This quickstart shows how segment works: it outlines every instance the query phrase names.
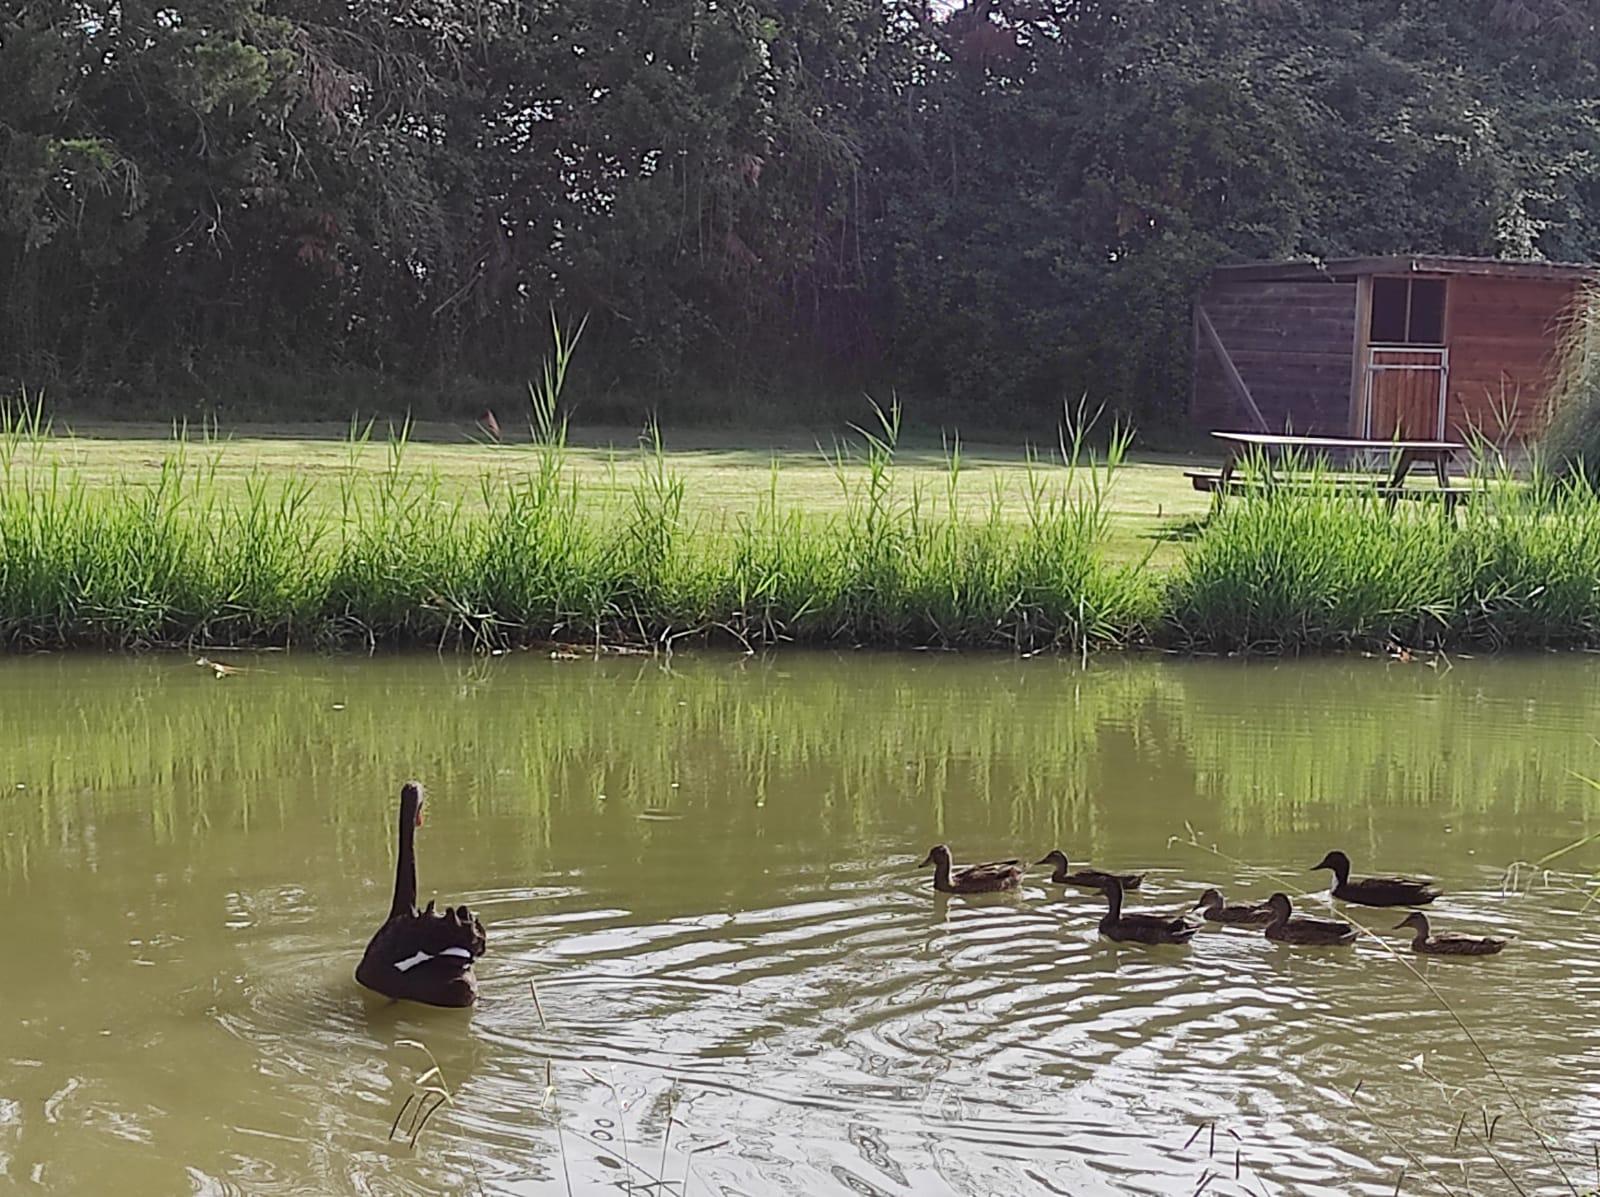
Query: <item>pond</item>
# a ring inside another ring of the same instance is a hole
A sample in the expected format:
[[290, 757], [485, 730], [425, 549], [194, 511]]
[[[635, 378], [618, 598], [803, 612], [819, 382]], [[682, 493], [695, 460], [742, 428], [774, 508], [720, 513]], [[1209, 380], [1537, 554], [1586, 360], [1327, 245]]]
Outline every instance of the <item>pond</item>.
[[[1600, 659], [1584, 656], [1409, 662], [1369, 659], [1269, 662], [791, 654], [768, 658], [228, 658], [241, 671], [221, 678], [187, 658], [9, 658], [0, 669], [0, 995], [0, 1188], [90, 1193], [680, 1193], [703, 1194], [1390, 1194], [1581, 1191], [1593, 1185], [1600, 1106], [1600, 916], [1580, 888], [1598, 853], [1584, 847], [1506, 886], [1508, 865], [1536, 860], [1598, 829]], [[940, 898], [916, 863], [940, 840], [961, 859], [1038, 858], [1054, 846], [1101, 865], [1150, 869], [1140, 907], [1186, 908], [1212, 883], [1240, 899], [1329, 883], [1307, 867], [1338, 846], [1364, 871], [1407, 871], [1440, 879], [1436, 927], [1516, 936], [1499, 958], [1407, 962], [1395, 912], [1343, 909], [1385, 936], [1342, 949], [1287, 949], [1248, 932], [1203, 930], [1188, 948], [1120, 947], [1096, 936], [1101, 899], [1062, 891], [1033, 868], [1017, 895]], [[416, 775], [430, 791], [418, 852], [422, 896], [469, 903], [489, 928], [480, 1006], [470, 1014], [383, 1003], [356, 987], [351, 972], [390, 899], [398, 784]], [[421, 1125], [405, 1104], [432, 1064], [453, 1099]]]

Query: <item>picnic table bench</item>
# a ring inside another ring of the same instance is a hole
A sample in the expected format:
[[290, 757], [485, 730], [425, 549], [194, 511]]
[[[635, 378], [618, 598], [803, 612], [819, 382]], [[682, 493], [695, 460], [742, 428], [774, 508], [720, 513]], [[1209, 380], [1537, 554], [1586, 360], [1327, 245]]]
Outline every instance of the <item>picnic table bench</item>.
[[[1386, 454], [1395, 459], [1387, 479], [1339, 478], [1331, 483], [1337, 489], [1370, 491], [1388, 500], [1440, 498], [1450, 511], [1471, 492], [1451, 485], [1447, 466], [1453, 456], [1467, 447], [1461, 443], [1439, 440], [1385, 440], [1225, 431], [1213, 431], [1210, 435], [1227, 445], [1227, 454], [1219, 471], [1186, 471], [1194, 489], [1224, 495], [1251, 489], [1290, 489], [1308, 484], [1303, 480], [1274, 478], [1271, 465], [1285, 453], [1295, 451], [1320, 455], [1332, 452]], [[1407, 489], [1404, 482], [1415, 465], [1432, 463], [1438, 483], [1438, 490]], [[1251, 453], [1260, 453], [1266, 461], [1266, 478], [1248, 481], [1235, 477], [1239, 461]]]

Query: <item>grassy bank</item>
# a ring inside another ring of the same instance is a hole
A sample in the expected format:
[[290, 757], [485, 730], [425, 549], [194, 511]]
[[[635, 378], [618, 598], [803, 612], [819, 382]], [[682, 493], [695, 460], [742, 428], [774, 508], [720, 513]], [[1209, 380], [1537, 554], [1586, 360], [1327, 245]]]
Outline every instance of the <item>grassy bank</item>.
[[226, 473], [229, 448], [177, 441], [134, 471], [101, 473], [67, 459], [36, 418], [10, 419], [0, 440], [0, 640], [12, 646], [136, 646], [186, 643], [346, 645], [433, 644], [497, 647], [555, 639], [665, 643], [694, 636], [752, 645], [784, 642], [1006, 647], [1026, 651], [1117, 643], [1144, 626], [1156, 610], [1156, 581], [1148, 570], [1114, 559], [1110, 489], [1123, 467], [1125, 438], [1101, 458], [1068, 435], [1059, 462], [1024, 461], [1014, 481], [971, 502], [959, 448], [947, 453], [937, 486], [898, 478], [898, 420], [893, 411], [830, 458], [799, 499], [775, 462], [747, 507], [709, 507], [655, 438], [626, 459], [610, 455], [598, 475], [579, 461], [547, 406], [528, 445], [495, 447], [469, 486], [436, 468], [416, 465], [404, 434], [382, 446], [358, 436], [342, 447], [347, 466], [320, 480], [292, 462]]
[[1393, 512], [1379, 499], [1339, 493], [1330, 484], [1293, 499], [1230, 502], [1185, 549], [1163, 593], [1162, 639], [1180, 646], [1231, 651], [1290, 651], [1401, 646], [1432, 648], [1590, 646], [1600, 643], [1600, 498], [1580, 479], [1558, 479], [1536, 466], [1526, 482], [1482, 461], [1469, 481], [1473, 500], [1451, 516], [1438, 504], [1406, 504]]
[[1475, 500], [1453, 516], [1428, 503], [1399, 509], [1325, 490], [1287, 500], [1233, 500], [1212, 519], [1175, 464], [1128, 461], [1124, 436], [1096, 455], [1072, 412], [1055, 453], [1037, 456], [901, 445], [895, 414], [825, 452], [797, 437], [762, 454], [713, 441], [669, 454], [656, 437], [630, 449], [572, 444], [548, 405], [519, 444], [391, 440], [209, 442], [203, 439], [61, 438], [30, 412], [0, 424], [0, 642], [12, 648], [221, 644], [350, 647], [415, 644], [492, 648], [554, 640], [975, 647], [1034, 652], [1149, 643], [1203, 651], [1600, 644], [1600, 503], [1586, 486], [1538, 476], [1525, 487], [1479, 472]]

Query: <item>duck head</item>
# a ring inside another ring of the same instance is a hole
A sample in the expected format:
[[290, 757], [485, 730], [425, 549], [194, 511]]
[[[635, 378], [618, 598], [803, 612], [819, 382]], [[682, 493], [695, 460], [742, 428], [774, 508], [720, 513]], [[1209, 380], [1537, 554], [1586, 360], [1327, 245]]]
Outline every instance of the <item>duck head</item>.
[[1429, 925], [1426, 915], [1419, 911], [1411, 913], [1392, 929], [1398, 930], [1410, 928], [1424, 935], [1429, 934]]
[[1275, 892], [1267, 899], [1266, 904], [1273, 915], [1276, 922], [1284, 922], [1288, 920], [1292, 912], [1292, 904], [1288, 896], [1281, 892]]
[[1326, 870], [1332, 870], [1341, 879], [1347, 878], [1350, 870], [1350, 862], [1345, 852], [1335, 850], [1327, 853], [1321, 861], [1309, 871]]
[[917, 867], [919, 868], [942, 864], [948, 866], [951, 860], [951, 853], [948, 847], [942, 843], [931, 848], [927, 856]]
[[1052, 865], [1061, 870], [1065, 870], [1068, 866], [1068, 858], [1062, 850], [1056, 849], [1048, 853], [1045, 857], [1038, 861], [1036, 865]]
[[1196, 904], [1197, 909], [1210, 910], [1220, 908], [1224, 903], [1224, 899], [1220, 890], [1214, 887], [1206, 889]]

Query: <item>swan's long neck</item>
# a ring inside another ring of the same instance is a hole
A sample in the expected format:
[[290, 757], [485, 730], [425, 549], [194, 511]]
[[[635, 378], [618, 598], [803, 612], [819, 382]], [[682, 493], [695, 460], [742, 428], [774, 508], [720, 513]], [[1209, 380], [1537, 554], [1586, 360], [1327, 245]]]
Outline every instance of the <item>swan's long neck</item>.
[[414, 786], [408, 785], [402, 792], [398, 829], [398, 849], [394, 892], [390, 914], [390, 918], [415, 913], [417, 888], [414, 854], [414, 837], [417, 813], [420, 803], [420, 794]]
[[1124, 895], [1122, 886], [1116, 879], [1112, 879], [1104, 891], [1108, 901], [1108, 908], [1107, 921], [1114, 922], [1120, 918]]

